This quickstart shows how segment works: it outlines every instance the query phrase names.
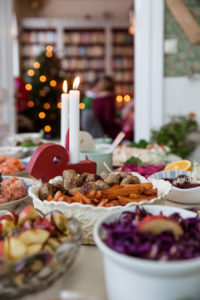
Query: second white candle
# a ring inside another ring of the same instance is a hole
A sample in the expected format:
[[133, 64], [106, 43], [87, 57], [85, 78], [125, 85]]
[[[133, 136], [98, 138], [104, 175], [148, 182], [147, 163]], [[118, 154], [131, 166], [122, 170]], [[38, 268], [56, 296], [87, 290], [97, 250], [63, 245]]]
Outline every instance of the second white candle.
[[69, 116], [69, 94], [67, 92], [67, 81], [64, 81], [63, 86], [63, 92], [61, 96], [61, 144], [64, 148], [66, 144], [66, 138], [67, 132], [69, 125], [69, 120], [68, 122]]
[[79, 135], [80, 127], [80, 111], [79, 107], [80, 99], [80, 91], [76, 90], [70, 90], [69, 95], [69, 149], [70, 163], [78, 163], [80, 160], [80, 139]]

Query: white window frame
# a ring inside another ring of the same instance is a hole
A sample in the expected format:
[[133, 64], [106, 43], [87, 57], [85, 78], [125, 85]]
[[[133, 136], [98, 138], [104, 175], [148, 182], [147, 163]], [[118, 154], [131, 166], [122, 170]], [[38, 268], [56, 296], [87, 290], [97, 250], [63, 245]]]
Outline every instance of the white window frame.
[[135, 14], [135, 22], [136, 26], [135, 35], [135, 54], [134, 58], [135, 64], [134, 76], [135, 80], [135, 103], [134, 124], [135, 140], [137, 141], [143, 139], [149, 140], [151, 135], [151, 130], [159, 128], [163, 124], [164, 118], [163, 110], [164, 106], [163, 99], [163, 66], [164, 62], [163, 58], [164, 28], [164, 0], [134, 0]]
[[[13, 0], [0, 0], [0, 87], [4, 92], [3, 94], [7, 96], [1, 99], [2, 106], [3, 112], [3, 117], [0, 121], [0, 129], [2, 133], [3, 129], [6, 136], [15, 132], [15, 112], [14, 89], [13, 67], [12, 47], [12, 32], [13, 10]], [[4, 130], [6, 124], [7, 132]]]

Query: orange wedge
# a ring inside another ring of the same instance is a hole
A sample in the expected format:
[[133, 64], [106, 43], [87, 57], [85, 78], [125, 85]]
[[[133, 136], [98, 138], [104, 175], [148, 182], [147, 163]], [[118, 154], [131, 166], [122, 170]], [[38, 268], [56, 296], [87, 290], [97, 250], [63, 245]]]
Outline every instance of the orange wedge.
[[176, 161], [167, 165], [165, 168], [165, 170], [176, 170], [191, 171], [192, 167], [192, 165], [191, 161], [187, 160], [179, 160], [181, 161]]

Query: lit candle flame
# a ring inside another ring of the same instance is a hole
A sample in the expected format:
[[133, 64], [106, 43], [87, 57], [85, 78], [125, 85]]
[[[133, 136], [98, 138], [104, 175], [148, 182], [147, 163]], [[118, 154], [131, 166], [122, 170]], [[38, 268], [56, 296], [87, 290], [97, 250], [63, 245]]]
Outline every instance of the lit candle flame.
[[63, 85], [63, 91], [66, 95], [68, 89], [67, 80], [64, 80]]
[[77, 89], [80, 83], [80, 78], [81, 77], [77, 76], [74, 81], [73, 84], [73, 89]]

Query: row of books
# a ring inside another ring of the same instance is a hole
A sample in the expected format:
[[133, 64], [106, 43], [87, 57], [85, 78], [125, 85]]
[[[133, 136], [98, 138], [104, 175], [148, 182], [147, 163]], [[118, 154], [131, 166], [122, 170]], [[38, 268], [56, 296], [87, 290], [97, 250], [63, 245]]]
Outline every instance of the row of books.
[[113, 55], [118, 56], [133, 56], [133, 48], [130, 46], [125, 47], [123, 46], [124, 47], [116, 46], [118, 47], [113, 47]]
[[119, 71], [115, 70], [114, 75], [114, 77], [115, 81], [124, 82], [131, 82], [133, 79], [133, 71]]
[[132, 58], [122, 57], [116, 57], [118, 58], [114, 58], [112, 61], [112, 68], [115, 69], [129, 69], [133, 68], [133, 60]]
[[33, 30], [35, 31], [23, 31], [21, 35], [21, 39], [22, 43], [51, 43], [49, 44], [55, 43], [56, 39], [56, 32], [54, 31], [37, 31]]
[[39, 44], [35, 45], [25, 45], [21, 48], [21, 52], [22, 56], [36, 56], [40, 54], [41, 52], [45, 50], [45, 46], [44, 45], [40, 45]]
[[[86, 82], [91, 83], [92, 83], [98, 78], [102, 77], [104, 75], [104, 71], [101, 71], [97, 72], [93, 70], [89, 71], [81, 72], [81, 78], [81, 82], [86, 83]], [[78, 72], [74, 72], [74, 76], [79, 75], [80, 75], [80, 73]], [[71, 72], [70, 74], [72, 74]]]
[[125, 44], [132, 44], [133, 40], [133, 37], [129, 34], [123, 31], [122, 32], [118, 32], [114, 31], [113, 40], [114, 43]]
[[73, 70], [80, 69], [78, 70], [90, 69], [94, 69], [96, 70], [100, 69], [104, 69], [105, 65], [105, 60], [102, 58], [88, 59], [82, 59], [70, 58], [68, 59], [66, 58], [62, 60], [62, 65], [63, 69], [68, 70]]
[[84, 56], [103, 56], [104, 54], [104, 47], [100, 46], [69, 46], [65, 48], [65, 55], [68, 56]]
[[115, 90], [116, 94], [121, 95], [130, 94], [128, 95], [133, 95], [133, 85], [132, 83], [130, 84], [116, 84], [116, 86]]
[[99, 31], [93, 32], [83, 31], [84, 32], [77, 31], [65, 31], [64, 36], [64, 42], [66, 43], [79, 44], [84, 43], [82, 44], [95, 43], [104, 43], [105, 41], [105, 36], [104, 32]]

